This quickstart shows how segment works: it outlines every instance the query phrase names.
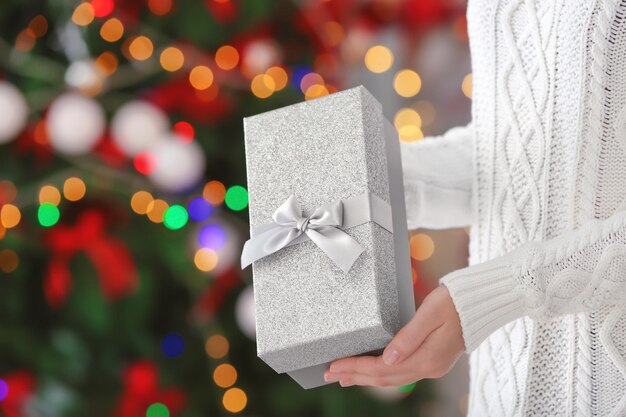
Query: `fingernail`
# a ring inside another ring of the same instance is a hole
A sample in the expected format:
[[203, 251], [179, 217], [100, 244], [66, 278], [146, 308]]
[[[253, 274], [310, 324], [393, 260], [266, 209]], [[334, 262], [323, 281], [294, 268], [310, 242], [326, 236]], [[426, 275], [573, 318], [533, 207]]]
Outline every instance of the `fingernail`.
[[328, 372], [324, 373], [324, 380], [327, 382], [335, 381], [338, 379], [338, 375], [331, 372]]
[[383, 353], [383, 361], [388, 365], [392, 365], [398, 361], [399, 357], [399, 353], [396, 349], [392, 347], [388, 347]]
[[344, 387], [348, 387], [354, 385], [353, 383], [348, 382], [340, 381], [340, 386]]

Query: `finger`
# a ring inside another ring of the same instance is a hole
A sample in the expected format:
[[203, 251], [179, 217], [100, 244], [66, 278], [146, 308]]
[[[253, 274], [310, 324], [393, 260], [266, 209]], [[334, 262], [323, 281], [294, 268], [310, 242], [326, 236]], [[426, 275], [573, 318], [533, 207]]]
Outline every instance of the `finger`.
[[384, 351], [382, 357], [385, 364], [389, 365], [393, 365], [401, 362], [417, 350], [422, 343], [429, 335], [433, 331], [441, 325], [438, 320], [435, 319], [430, 312], [420, 307], [416, 313], [408, 323], [403, 327], [399, 331], [387, 346]]
[[380, 356], [370, 356], [365, 355], [361, 356], [356, 356], [340, 359], [332, 362], [330, 366], [330, 372], [351, 372], [368, 373], [367, 370], [377, 367], [381, 361]]
[[412, 376], [415, 372], [415, 366], [412, 362], [408, 361], [392, 366], [386, 365], [382, 360], [381, 356], [371, 357], [373, 356], [362, 356], [343, 359], [332, 363], [329, 370], [324, 373], [324, 377], [326, 381], [337, 380], [339, 374], [355, 374], [368, 375], [374, 377]]
[[406, 385], [416, 381], [414, 377], [407, 375], [382, 376], [380, 377], [355, 373], [340, 373], [335, 380], [343, 387], [355, 385], [364, 386], [387, 387], [394, 386], [394, 387]]
[[399, 375], [408, 374], [412, 371], [409, 364], [400, 364], [393, 366], [389, 366], [383, 362], [382, 356], [356, 356], [353, 357], [342, 359], [332, 362], [329, 369], [326, 373], [328, 374], [347, 373], [355, 373], [377, 377], [392, 375]]

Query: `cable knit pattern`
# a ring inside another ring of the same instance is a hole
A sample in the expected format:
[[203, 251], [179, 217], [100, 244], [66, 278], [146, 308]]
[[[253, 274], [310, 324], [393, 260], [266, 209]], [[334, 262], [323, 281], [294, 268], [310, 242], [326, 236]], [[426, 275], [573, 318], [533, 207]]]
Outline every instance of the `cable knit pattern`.
[[468, 417], [551, 416], [626, 416], [626, 0], [469, 0], [467, 14], [474, 85], [471, 123], [423, 141], [402, 144], [404, 174], [409, 227], [445, 228], [471, 225], [469, 266], [446, 275], [439, 281], [448, 287], [460, 317], [470, 365]]

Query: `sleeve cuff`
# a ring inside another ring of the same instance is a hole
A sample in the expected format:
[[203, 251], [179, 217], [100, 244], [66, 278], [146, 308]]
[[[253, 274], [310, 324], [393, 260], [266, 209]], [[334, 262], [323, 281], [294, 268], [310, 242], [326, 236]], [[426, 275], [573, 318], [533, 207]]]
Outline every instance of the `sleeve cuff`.
[[440, 284], [445, 285], [448, 289], [460, 319], [467, 354], [474, 350], [493, 332], [507, 323], [524, 315], [523, 295], [520, 290], [515, 274], [515, 267], [506, 255], [483, 263], [466, 267], [447, 274], [439, 280]]
[[414, 230], [420, 228], [424, 228], [436, 230], [466, 227], [472, 225], [471, 198], [471, 191], [467, 189], [440, 186], [423, 181], [405, 180], [404, 187], [408, 230]]

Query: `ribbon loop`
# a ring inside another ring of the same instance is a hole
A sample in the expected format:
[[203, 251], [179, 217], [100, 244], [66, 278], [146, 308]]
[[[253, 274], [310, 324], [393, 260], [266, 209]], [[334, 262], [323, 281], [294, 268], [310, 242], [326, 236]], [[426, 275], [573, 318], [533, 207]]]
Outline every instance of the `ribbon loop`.
[[261, 233], [250, 238], [244, 245], [241, 257], [241, 265], [242, 269], [253, 262], [279, 250], [304, 233], [345, 273], [349, 271], [354, 262], [364, 250], [357, 241], [341, 229], [343, 221], [343, 204], [341, 200], [336, 201], [329, 205], [316, 208], [310, 216], [303, 216], [301, 207], [293, 193], [276, 210], [272, 216], [273, 222]]

